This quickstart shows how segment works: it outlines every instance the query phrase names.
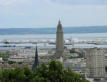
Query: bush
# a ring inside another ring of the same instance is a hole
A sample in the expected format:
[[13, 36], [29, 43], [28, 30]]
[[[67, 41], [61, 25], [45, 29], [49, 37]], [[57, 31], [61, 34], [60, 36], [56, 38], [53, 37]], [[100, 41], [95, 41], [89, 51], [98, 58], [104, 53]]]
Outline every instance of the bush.
[[8, 61], [8, 64], [13, 64], [17, 62], [12, 61]]
[[9, 53], [0, 53], [0, 57], [2, 57], [4, 61], [7, 61], [10, 55]]
[[18, 64], [22, 64], [22, 62], [18, 62]]
[[78, 53], [74, 50], [70, 50], [70, 53]]

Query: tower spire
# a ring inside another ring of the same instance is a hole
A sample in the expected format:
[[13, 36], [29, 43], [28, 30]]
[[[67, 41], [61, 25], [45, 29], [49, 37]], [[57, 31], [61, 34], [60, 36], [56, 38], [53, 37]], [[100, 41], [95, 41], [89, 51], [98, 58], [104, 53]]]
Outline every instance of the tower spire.
[[61, 24], [60, 18], [58, 23]]
[[36, 44], [35, 57], [34, 63], [32, 67], [32, 71], [34, 71], [37, 66], [39, 65], [38, 56], [37, 44]]
[[62, 27], [61, 21], [60, 20], [58, 21], [57, 32], [63, 32]]

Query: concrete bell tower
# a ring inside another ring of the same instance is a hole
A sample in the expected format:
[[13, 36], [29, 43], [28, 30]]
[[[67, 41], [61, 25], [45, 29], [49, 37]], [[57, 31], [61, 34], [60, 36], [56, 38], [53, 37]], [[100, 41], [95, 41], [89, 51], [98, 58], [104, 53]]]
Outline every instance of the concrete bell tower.
[[62, 25], [60, 21], [61, 20], [59, 20], [57, 28], [56, 37], [56, 57], [59, 58], [62, 56], [63, 56], [64, 50], [64, 43], [63, 32]]

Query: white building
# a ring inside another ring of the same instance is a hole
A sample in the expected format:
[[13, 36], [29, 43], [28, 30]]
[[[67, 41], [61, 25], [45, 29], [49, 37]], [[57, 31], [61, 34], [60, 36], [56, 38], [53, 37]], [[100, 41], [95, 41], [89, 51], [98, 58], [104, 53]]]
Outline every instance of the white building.
[[91, 78], [104, 78], [105, 76], [105, 66], [104, 61], [105, 57], [104, 54], [104, 50], [99, 48], [90, 48], [92, 49], [88, 49], [86, 52], [86, 62], [87, 72], [87, 76]]
[[0, 58], [0, 62], [4, 61], [3, 60], [1, 56]]
[[28, 58], [27, 57], [17, 56], [12, 56], [7, 60], [17, 62], [23, 62], [27, 60]]

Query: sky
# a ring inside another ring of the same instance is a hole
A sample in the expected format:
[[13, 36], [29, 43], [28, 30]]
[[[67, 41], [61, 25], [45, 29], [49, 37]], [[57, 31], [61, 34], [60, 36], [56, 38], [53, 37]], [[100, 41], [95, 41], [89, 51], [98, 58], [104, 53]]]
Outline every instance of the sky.
[[107, 0], [0, 0], [0, 28], [31, 28], [48, 27], [56, 27], [59, 19], [61, 20], [63, 26], [66, 27], [70, 26], [68, 27], [89, 26], [103, 26], [107, 25]]

